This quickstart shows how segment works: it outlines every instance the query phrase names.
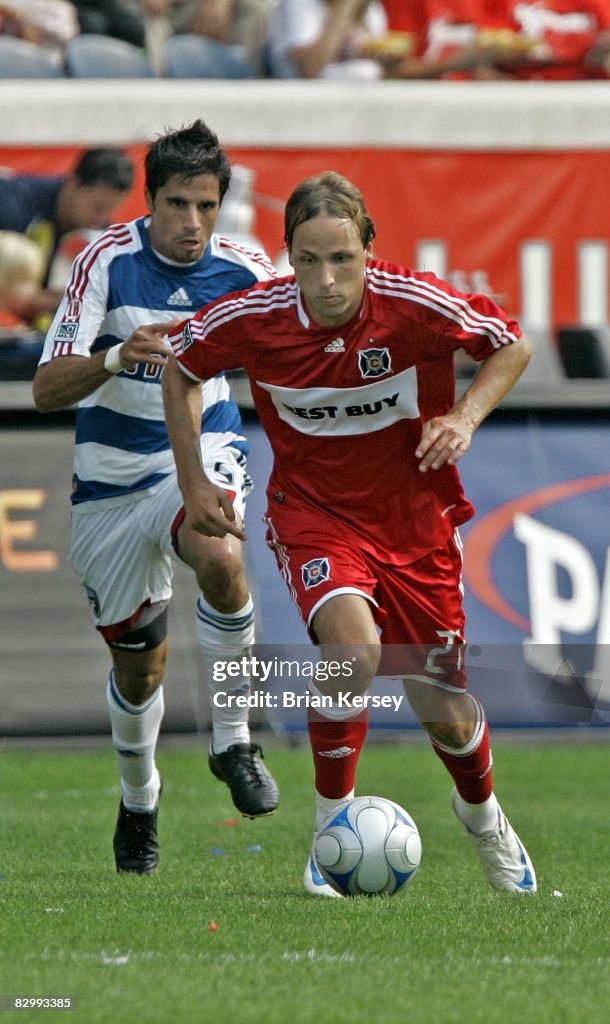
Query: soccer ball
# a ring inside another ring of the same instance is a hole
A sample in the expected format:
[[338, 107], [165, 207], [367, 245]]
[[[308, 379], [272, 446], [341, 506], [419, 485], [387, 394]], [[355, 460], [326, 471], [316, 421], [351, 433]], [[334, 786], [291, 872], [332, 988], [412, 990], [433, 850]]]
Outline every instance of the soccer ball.
[[376, 796], [364, 796], [353, 799], [325, 820], [316, 837], [314, 847], [316, 861], [322, 876], [341, 895], [360, 895], [395, 894], [404, 888], [419, 866], [422, 851], [421, 840], [416, 824], [404, 809], [392, 801]]

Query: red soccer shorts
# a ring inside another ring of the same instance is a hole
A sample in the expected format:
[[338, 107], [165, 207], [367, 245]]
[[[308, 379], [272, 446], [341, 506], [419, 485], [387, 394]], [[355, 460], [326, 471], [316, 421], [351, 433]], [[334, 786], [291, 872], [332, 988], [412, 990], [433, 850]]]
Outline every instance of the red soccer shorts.
[[275, 510], [264, 518], [268, 527], [267, 542], [275, 554], [279, 570], [315, 642], [315, 614], [326, 601], [341, 594], [359, 594], [370, 601], [374, 618], [380, 629], [383, 654], [379, 676], [411, 676], [452, 689], [465, 689], [466, 683], [462, 662], [465, 618], [463, 609], [462, 566], [461, 546], [457, 530], [437, 548], [412, 563], [397, 565], [379, 561], [359, 541], [352, 531], [322, 514], [292, 508], [289, 516]]

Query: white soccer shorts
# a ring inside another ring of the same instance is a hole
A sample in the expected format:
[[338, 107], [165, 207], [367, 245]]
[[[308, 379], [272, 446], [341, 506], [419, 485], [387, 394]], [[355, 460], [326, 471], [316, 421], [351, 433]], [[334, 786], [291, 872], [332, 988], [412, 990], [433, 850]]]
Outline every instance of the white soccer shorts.
[[[171, 528], [183, 504], [176, 476], [172, 474], [155, 487], [153, 491], [144, 497], [100, 509], [101, 501], [92, 512], [83, 505], [72, 511], [70, 559], [74, 571], [81, 582], [96, 628], [126, 621], [143, 603], [167, 600], [172, 596], [172, 558], [178, 558], [172, 546]], [[244, 519], [244, 498], [249, 481], [245, 469], [230, 449], [226, 448], [204, 459], [206, 474], [213, 483], [235, 493], [234, 508]]]

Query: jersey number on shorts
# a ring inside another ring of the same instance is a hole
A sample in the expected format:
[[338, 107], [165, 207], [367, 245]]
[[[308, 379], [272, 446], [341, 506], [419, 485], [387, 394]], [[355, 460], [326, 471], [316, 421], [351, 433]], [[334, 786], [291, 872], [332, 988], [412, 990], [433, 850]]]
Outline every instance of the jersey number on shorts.
[[[457, 638], [457, 634], [449, 630], [443, 631], [436, 631], [438, 636], [446, 639], [446, 643], [444, 647], [439, 646], [433, 647], [429, 650], [424, 671], [436, 675], [445, 675], [447, 671], [444, 667], [435, 664], [436, 657], [447, 657], [452, 655]], [[451, 664], [451, 671], [458, 671], [462, 668], [463, 644], [459, 643], [455, 653], [457, 657], [455, 663]]]

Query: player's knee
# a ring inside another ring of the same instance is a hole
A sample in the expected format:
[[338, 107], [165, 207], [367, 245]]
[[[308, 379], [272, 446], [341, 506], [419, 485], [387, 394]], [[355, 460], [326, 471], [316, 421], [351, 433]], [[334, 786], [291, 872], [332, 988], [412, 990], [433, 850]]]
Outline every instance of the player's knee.
[[142, 704], [151, 697], [162, 683], [165, 674], [167, 655], [167, 601], [162, 601], [144, 610], [136, 626], [123, 632], [120, 636], [105, 637], [112, 654], [114, 674], [117, 687], [126, 701], [135, 705]]
[[444, 742], [443, 736], [447, 737], [448, 746], [460, 746], [460, 742], [452, 743], [454, 735], [458, 741], [466, 734], [466, 743], [472, 734], [476, 720], [476, 707], [466, 691], [453, 692], [431, 683], [426, 683], [407, 677], [404, 681], [404, 688], [411, 706], [422, 725], [430, 732], [434, 730], [440, 742]]
[[152, 697], [163, 681], [165, 664], [165, 658], [162, 662], [158, 662], [153, 665], [142, 665], [132, 664], [128, 666], [121, 664], [114, 663], [115, 682], [120, 693], [127, 702], [136, 706], [144, 703]]
[[431, 739], [443, 745], [459, 751], [468, 745], [473, 735], [474, 727], [472, 722], [430, 721], [424, 721], [423, 724]]
[[230, 551], [222, 550], [207, 558], [205, 563], [200, 569], [196, 570], [198, 582], [206, 601], [220, 613], [229, 613], [240, 610], [248, 600], [249, 590], [243, 564], [239, 558]]
[[350, 688], [360, 693], [365, 693], [371, 685], [375, 677], [379, 665], [380, 655], [380, 648], [375, 645], [345, 645], [345, 657], [341, 659], [352, 667], [349, 676]]

